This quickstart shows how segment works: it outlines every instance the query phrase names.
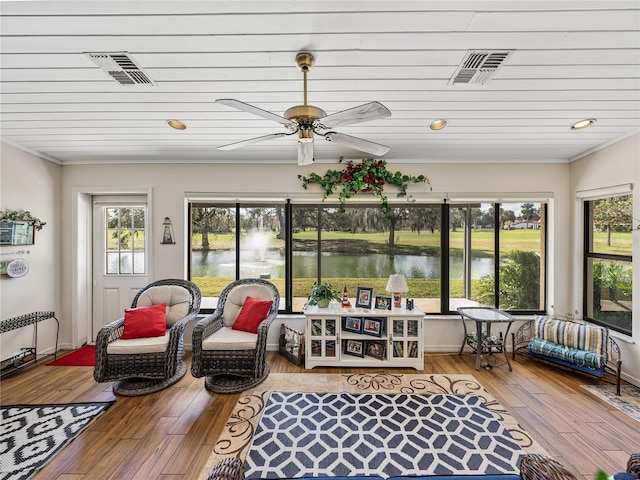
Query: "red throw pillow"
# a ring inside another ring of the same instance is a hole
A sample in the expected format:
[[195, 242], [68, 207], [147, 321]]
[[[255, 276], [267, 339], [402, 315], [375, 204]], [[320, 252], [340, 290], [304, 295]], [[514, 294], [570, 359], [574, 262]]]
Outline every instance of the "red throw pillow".
[[232, 327], [232, 329], [245, 331], [253, 333], [257, 333], [258, 326], [266, 317], [273, 303], [273, 300], [260, 300], [247, 296], [243, 305]]
[[156, 305], [125, 309], [124, 322], [124, 330], [121, 339], [131, 339], [147, 337], [156, 337], [164, 335], [166, 331], [166, 303]]

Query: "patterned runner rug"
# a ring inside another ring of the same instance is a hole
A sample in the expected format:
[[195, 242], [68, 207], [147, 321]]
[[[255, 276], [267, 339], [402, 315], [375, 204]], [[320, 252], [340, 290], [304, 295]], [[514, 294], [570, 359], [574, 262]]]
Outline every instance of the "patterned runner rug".
[[621, 396], [615, 395], [615, 386], [611, 385], [582, 385], [582, 387], [591, 393], [640, 423], [640, 388], [630, 385], [621, 386]]
[[[500, 440], [490, 439], [495, 442], [504, 441], [514, 453], [519, 446], [525, 453], [547, 453], [484, 388], [470, 375], [390, 374], [352, 374], [348, 375], [311, 373], [307, 374], [292, 373], [288, 374], [272, 374], [261, 384], [241, 396], [216, 444], [199, 478], [203, 480], [216, 462], [227, 457], [237, 457], [245, 460], [245, 470], [252, 468], [250, 464], [255, 461], [247, 458], [256, 431], [272, 392], [281, 392], [276, 395], [284, 395], [288, 392], [343, 393], [368, 393], [374, 402], [378, 394], [410, 394], [406, 399], [416, 394], [438, 394], [442, 402], [449, 399], [448, 395], [459, 396], [459, 410], [478, 410], [478, 422], [499, 433]], [[437, 426], [430, 425], [426, 428], [452, 431], [455, 421], [462, 425], [461, 416], [451, 416], [448, 412], [455, 410], [453, 406], [437, 417]], [[470, 471], [489, 471], [478, 465], [486, 460], [472, 460], [470, 455], [461, 471], [467, 468], [478, 468]], [[464, 435], [471, 433], [466, 431], [459, 439], [474, 449], [478, 448], [480, 441], [465, 440]], [[421, 454], [433, 454], [433, 446], [420, 445]], [[291, 447], [280, 447], [280, 454], [291, 455]], [[310, 417], [314, 408], [308, 408], [300, 417]], [[433, 395], [423, 395], [423, 397], [434, 399]], [[445, 428], [441, 426], [449, 422], [451, 426]], [[303, 476], [303, 471], [293, 476]], [[412, 408], [414, 417], [417, 408]], [[335, 417], [326, 421], [335, 422]], [[444, 436], [441, 441], [449, 441]], [[375, 473], [382, 474], [378, 468]], [[491, 417], [485, 416], [488, 411]], [[427, 403], [423, 408], [429, 408]], [[284, 402], [285, 407], [290, 403]]]
[[44, 405], [13, 405], [0, 407], [0, 480], [26, 480], [32, 478], [38, 470], [51, 460], [56, 453], [111, 406], [113, 402], [95, 402], [91, 403], [56, 404]]

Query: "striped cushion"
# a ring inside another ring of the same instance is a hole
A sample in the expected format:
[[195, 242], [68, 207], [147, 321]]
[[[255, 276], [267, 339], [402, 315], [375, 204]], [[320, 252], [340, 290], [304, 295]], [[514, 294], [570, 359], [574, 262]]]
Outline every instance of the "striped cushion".
[[527, 348], [532, 352], [544, 355], [569, 362], [573, 364], [586, 367], [590, 369], [598, 369], [606, 364], [606, 358], [597, 353], [565, 346], [539, 338], [533, 338], [528, 344]]
[[537, 317], [535, 320], [534, 337], [574, 349], [596, 353], [603, 357], [605, 364], [607, 360], [608, 330], [604, 327], [595, 325], [572, 322], [554, 319], [546, 317]]

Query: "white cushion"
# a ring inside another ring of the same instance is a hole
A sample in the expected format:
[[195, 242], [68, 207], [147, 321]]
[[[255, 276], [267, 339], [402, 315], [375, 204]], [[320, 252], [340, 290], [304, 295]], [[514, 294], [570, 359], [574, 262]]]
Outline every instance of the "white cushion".
[[266, 286], [259, 284], [243, 284], [235, 287], [230, 291], [226, 299], [223, 309], [223, 314], [224, 326], [231, 327], [235, 321], [245, 301], [247, 296], [261, 300], [272, 300], [273, 296], [271, 290]]
[[167, 320], [167, 326], [170, 327], [185, 317], [189, 313], [189, 309], [191, 298], [190, 292], [186, 289], [178, 285], [163, 285], [150, 288], [142, 293], [138, 299], [137, 304], [138, 307], [143, 306], [157, 305], [163, 303], [167, 304], [166, 316]]
[[166, 351], [170, 336], [169, 331], [167, 331], [164, 336], [154, 337], [149, 337], [133, 339], [119, 339], [108, 344], [107, 349], [107, 354], [125, 354], [148, 353], [154, 353]]
[[203, 340], [202, 345], [202, 350], [251, 350], [256, 349], [258, 334], [233, 329], [229, 327], [223, 327]]

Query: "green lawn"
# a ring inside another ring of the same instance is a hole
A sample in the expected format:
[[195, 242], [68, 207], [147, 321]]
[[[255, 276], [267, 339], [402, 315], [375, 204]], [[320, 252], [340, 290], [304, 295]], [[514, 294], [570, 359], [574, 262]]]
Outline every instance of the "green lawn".
[[[382, 252], [387, 251], [388, 237], [388, 232], [368, 232], [350, 233], [334, 231], [322, 232], [322, 240], [327, 242], [338, 243], [342, 252], [348, 252], [351, 245], [357, 254], [365, 250]], [[420, 233], [403, 230], [396, 232], [395, 239], [398, 250], [409, 250], [405, 253], [426, 254], [439, 254], [440, 246], [440, 232], [425, 231]], [[502, 230], [501, 235], [502, 254], [515, 249], [527, 251], [541, 251], [540, 230]], [[493, 256], [494, 232], [488, 229], [472, 230], [472, 248], [474, 256]], [[235, 233], [209, 235], [210, 248], [218, 250], [235, 249]], [[464, 242], [464, 233], [461, 229], [450, 233], [450, 242], [452, 254], [462, 254]], [[301, 246], [308, 245], [315, 247], [316, 231], [295, 232], [293, 239], [296, 244]], [[270, 248], [284, 249], [284, 241], [276, 238], [275, 232], [271, 241]], [[201, 247], [201, 234], [193, 234], [192, 242], [196, 249]]]

